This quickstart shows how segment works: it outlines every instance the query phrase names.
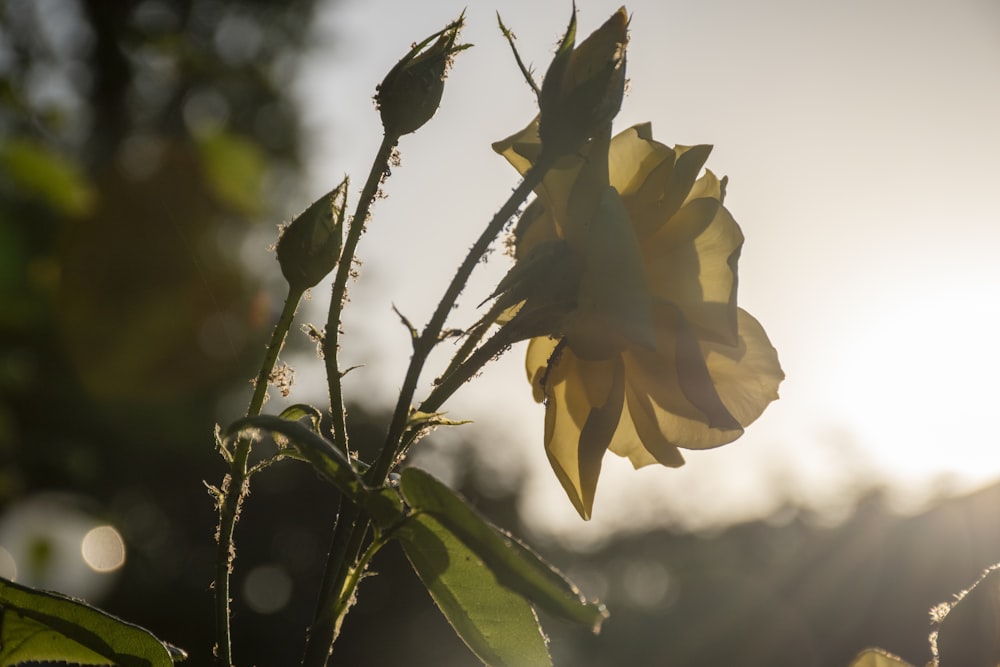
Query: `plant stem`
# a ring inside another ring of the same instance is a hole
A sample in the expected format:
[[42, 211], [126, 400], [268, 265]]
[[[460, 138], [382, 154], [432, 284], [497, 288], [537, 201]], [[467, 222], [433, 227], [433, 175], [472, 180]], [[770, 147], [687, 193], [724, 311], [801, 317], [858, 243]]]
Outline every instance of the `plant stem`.
[[[230, 459], [230, 471], [223, 483], [219, 503], [220, 518], [218, 527], [215, 590], [215, 605], [217, 644], [217, 664], [228, 667], [232, 664], [230, 613], [230, 577], [235, 554], [233, 536], [243, 500], [247, 491], [247, 466], [251, 443], [250, 439], [239, 439]], [[281, 313], [272, 333], [262, 365], [254, 383], [254, 389], [247, 411], [247, 417], [259, 415], [266, 397], [269, 380], [304, 291], [290, 288]]]
[[500, 353], [510, 344], [505, 336], [497, 334], [489, 339], [469, 356], [467, 360], [452, 373], [443, 379], [420, 405], [418, 409], [423, 412], [433, 412], [439, 409], [447, 399], [475, 374]]
[[[490, 308], [480, 321], [466, 331], [466, 335], [461, 345], [444, 371], [435, 382], [439, 384], [443, 382], [460, 368], [466, 362], [486, 333], [506, 309], [506, 305], [497, 300]], [[436, 388], [432, 393], [436, 393]]]
[[339, 366], [340, 332], [341, 316], [347, 300], [347, 283], [352, 274], [356, 249], [368, 219], [370, 207], [376, 196], [383, 179], [389, 172], [389, 162], [399, 140], [398, 136], [385, 134], [372, 165], [367, 179], [359, 198], [356, 211], [351, 219], [333, 284], [330, 305], [323, 340], [323, 354], [325, 362], [333, 426], [334, 442], [345, 455], [349, 454], [346, 426], [346, 414], [342, 390], [343, 373]]
[[476, 266], [491, 244], [530, 193], [542, 180], [550, 165], [547, 161], [539, 160], [525, 175], [521, 182], [491, 221], [472, 247], [450, 283], [426, 327], [414, 344], [414, 350], [384, 444], [378, 459], [369, 471], [367, 479], [372, 485], [382, 485], [396, 459], [419, 378], [426, 360], [439, 341], [446, 319]]
[[[389, 163], [400, 137], [386, 133], [383, 138], [358, 201], [357, 208], [351, 220], [332, 288], [331, 301], [324, 335], [323, 350], [329, 391], [334, 443], [345, 455], [349, 455], [345, 406], [342, 388], [343, 373], [339, 367], [340, 327], [342, 312], [347, 300], [347, 284], [352, 272], [355, 253], [369, 215], [369, 211], [384, 177], [389, 173]], [[339, 618], [346, 610], [341, 611], [339, 603], [344, 582], [357, 555], [365, 534], [356, 537], [357, 548], [351, 538], [359, 510], [353, 505], [343, 503], [336, 523], [330, 552], [328, 556], [313, 621], [308, 634], [302, 665], [325, 665], [340, 626]]]
[[[503, 352], [510, 344], [509, 338], [499, 331], [472, 353], [467, 355], [462, 363], [456, 363], [442, 376], [440, 381], [424, 401], [420, 403], [417, 410], [426, 413], [436, 412], [458, 389], [489, 362]], [[406, 430], [402, 436], [399, 449], [401, 457], [405, 455], [411, 445], [420, 436], [421, 428], [412, 428]]]
[[[548, 170], [551, 162], [539, 160], [523, 179], [471, 248], [446, 290], [426, 327], [414, 343], [414, 349], [383, 447], [375, 464], [368, 471], [365, 481], [375, 488], [383, 485], [401, 450], [410, 408], [423, 367], [430, 353], [439, 341], [446, 319], [474, 269], [493, 241]], [[352, 573], [370, 524], [357, 506], [345, 506], [338, 520], [315, 621], [311, 629], [303, 667], [324, 667], [329, 656], [343, 617], [351, 607], [347, 603], [338, 609], [337, 600], [351, 601], [354, 589], [360, 579]]]

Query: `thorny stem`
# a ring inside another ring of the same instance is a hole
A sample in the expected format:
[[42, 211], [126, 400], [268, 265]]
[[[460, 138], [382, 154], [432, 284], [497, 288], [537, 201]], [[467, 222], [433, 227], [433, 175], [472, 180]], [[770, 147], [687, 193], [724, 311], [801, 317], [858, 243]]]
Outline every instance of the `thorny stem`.
[[335, 636], [339, 634], [340, 626], [348, 610], [354, 601], [354, 593], [372, 558], [387, 542], [388, 536], [383, 535], [375, 538], [358, 560], [356, 564], [349, 568], [349, 572], [345, 578], [344, 587], [334, 609], [334, 616], [336, 620]]
[[463, 365], [468, 359], [487, 331], [503, 313], [508, 305], [497, 300], [480, 321], [466, 332], [465, 338], [446, 369], [441, 375], [436, 384], [443, 382]]
[[[217, 640], [216, 659], [218, 665], [228, 667], [232, 664], [230, 613], [230, 578], [235, 552], [233, 537], [241, 506], [247, 492], [248, 468], [251, 440], [239, 438], [230, 460], [230, 471], [223, 483], [218, 501], [220, 516], [217, 534], [217, 546], [215, 592], [215, 607]], [[290, 288], [281, 313], [272, 333], [262, 365], [254, 383], [254, 389], [247, 411], [247, 417], [259, 415], [266, 398], [269, 381], [304, 290]]]
[[[444, 376], [418, 408], [420, 412], [431, 413], [435, 412], [466, 382], [482, 369], [486, 364], [504, 351], [510, 344], [509, 337], [503, 335], [503, 332], [498, 332], [472, 353], [453, 371]], [[418, 433], [417, 429], [405, 432], [401, 442], [401, 455], [407, 449]]]
[[[446, 319], [474, 269], [491, 244], [533, 189], [541, 182], [552, 162], [541, 159], [529, 171], [474, 244], [456, 273], [424, 330], [414, 342], [414, 349], [384, 445], [376, 462], [367, 472], [366, 482], [373, 487], [383, 486], [402, 449], [408, 415], [422, 369], [430, 353], [439, 341]], [[306, 655], [303, 661], [304, 667], [321, 667], [325, 665], [343, 617], [349, 609], [362, 570], [354, 567], [369, 529], [369, 522], [354, 505], [347, 505], [338, 520], [321, 595], [321, 605], [317, 611], [317, 618], [311, 629]], [[334, 609], [335, 596], [345, 602], [338, 611]], [[330, 581], [331, 573], [336, 573], [335, 579]], [[323, 648], [318, 644], [322, 637]]]
[[350, 222], [348, 234], [345, 240], [334, 281], [323, 342], [323, 354], [326, 368], [335, 443], [344, 455], [349, 455], [345, 409], [342, 390], [342, 373], [338, 362], [341, 315], [347, 300], [347, 283], [352, 274], [356, 249], [368, 219], [370, 206], [377, 195], [380, 184], [389, 171], [389, 163], [400, 137], [385, 134], [372, 165], [369, 175], [360, 196], [355, 213]]
[[[334, 443], [345, 455], [349, 455], [345, 407], [342, 389], [342, 372], [338, 362], [341, 315], [347, 300], [347, 284], [352, 272], [356, 249], [368, 218], [370, 206], [376, 197], [383, 178], [387, 175], [392, 154], [399, 140], [398, 136], [385, 134], [378, 150], [349, 226], [334, 281], [323, 343], [323, 350], [329, 391]], [[354, 547], [348, 535], [358, 516], [358, 508], [344, 502], [336, 523], [330, 552], [328, 556], [313, 621], [307, 639], [302, 664], [310, 666], [325, 665], [340, 628], [340, 619], [347, 610], [340, 603], [344, 582], [357, 554], [363, 535], [358, 539], [359, 547]]]
[[[488, 363], [502, 353], [513, 342], [501, 330], [472, 352], [463, 356], [461, 362], [455, 361], [442, 376], [426, 399], [418, 406], [417, 411], [425, 413], [434, 413], [466, 382], [468, 381]], [[409, 448], [421, 435], [421, 428], [417, 426], [406, 430], [402, 437], [399, 449], [401, 457], [405, 455]]]
[[491, 244], [533, 189], [540, 184], [550, 165], [548, 161], [539, 159], [525, 175], [523, 179], [474, 244], [456, 273], [420, 337], [414, 343], [414, 350], [384, 444], [377, 461], [368, 472], [367, 481], [373, 485], [382, 485], [398, 455], [398, 450], [421, 371], [430, 353], [439, 341], [446, 319], [476, 266]]

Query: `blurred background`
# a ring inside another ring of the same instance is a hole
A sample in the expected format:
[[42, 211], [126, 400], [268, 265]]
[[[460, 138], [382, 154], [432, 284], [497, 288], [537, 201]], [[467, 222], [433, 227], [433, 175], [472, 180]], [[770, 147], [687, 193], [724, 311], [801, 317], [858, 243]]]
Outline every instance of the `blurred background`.
[[[606, 602], [612, 615], [600, 637], [543, 618], [558, 665], [844, 665], [863, 646], [880, 645], [919, 665], [928, 659], [929, 608], [970, 584], [1000, 555], [995, 519], [1000, 503], [1000, 445], [992, 423], [1000, 361], [989, 350], [1000, 320], [995, 182], [1000, 172], [1000, 8], [992, 0], [844, 2], [826, 6], [784, 0], [663, 3], [639, 0], [631, 4], [630, 89], [616, 127], [649, 121], [664, 144], [715, 144], [708, 168], [730, 177], [727, 203], [748, 237], [741, 260], [741, 304], [765, 324], [788, 375], [781, 397], [738, 443], [718, 450], [692, 453], [685, 468], [637, 470], [608, 455], [591, 522], [580, 522], [547, 465], [541, 445], [542, 408], [532, 402], [516, 348], [450, 402], [449, 416], [475, 422], [425, 439], [414, 457]], [[199, 665], [210, 655], [215, 513], [204, 483], [219, 484], [225, 469], [214, 448], [213, 427], [241, 416], [284, 289], [271, 248], [279, 226], [350, 172], [359, 187], [381, 138], [373, 88], [412, 43], [441, 28], [464, 9], [447, 1], [295, 0], [291, 2], [0, 0], [0, 573], [19, 582], [81, 596], [187, 649]], [[437, 117], [407, 139], [360, 248], [361, 278], [353, 284], [344, 327], [344, 366], [362, 365], [346, 377], [354, 441], [364, 451], [380, 441], [410, 350], [391, 305], [422, 325], [469, 244], [516, 183], [516, 174], [488, 145], [523, 127], [536, 110], [496, 24], [497, 9], [540, 78], [569, 17], [569, 3], [518, 0], [467, 7], [463, 40], [476, 46], [458, 56]], [[303, 465], [288, 461], [257, 476], [237, 533], [235, 632], [239, 664], [282, 665], [297, 660], [337, 506], [337, 496]], [[473, 665], [395, 549], [385, 549], [347, 624], [336, 654], [346, 664]], [[291, 402], [325, 402], [323, 367], [307, 334], [294, 329], [282, 358], [296, 370], [290, 397], [272, 394], [268, 412]], [[508, 265], [500, 243], [467, 289], [451, 324], [467, 325]], [[618, 8], [615, 2], [579, 0], [580, 33], [586, 35]], [[302, 322], [323, 323], [329, 284], [323, 283], [300, 312]], [[384, 623], [403, 628], [399, 641], [384, 642]], [[427, 380], [447, 361], [445, 348], [429, 364]]]

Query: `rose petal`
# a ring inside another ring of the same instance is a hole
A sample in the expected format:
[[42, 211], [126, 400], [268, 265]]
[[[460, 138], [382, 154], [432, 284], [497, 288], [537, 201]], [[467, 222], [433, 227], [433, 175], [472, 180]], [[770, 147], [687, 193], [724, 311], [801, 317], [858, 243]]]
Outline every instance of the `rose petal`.
[[515, 243], [514, 250], [515, 258], [520, 259], [526, 257], [535, 246], [544, 242], [554, 240], [558, 238], [553, 218], [546, 208], [541, 198], [535, 198], [525, 209], [520, 216], [514, 229], [514, 237]]
[[688, 320], [697, 328], [700, 336], [734, 346], [737, 340], [736, 298], [737, 294], [737, 264], [744, 237], [737, 223], [717, 199], [700, 198], [687, 203], [661, 231], [643, 243], [643, 260], [650, 291], [656, 297], [671, 300], [679, 306]]
[[[584, 163], [589, 146], [585, 146], [579, 155], [570, 155], [562, 157], [547, 171], [542, 183], [536, 189], [562, 238], [567, 220], [567, 206], [580, 169]], [[536, 117], [528, 126], [519, 132], [493, 144], [493, 149], [507, 159], [523, 177], [538, 158], [541, 151], [541, 143], [538, 134], [538, 118]]]
[[699, 419], [694, 419], [664, 410], [661, 406], [650, 401], [642, 403], [643, 413], [637, 407], [633, 412], [633, 419], [640, 424], [640, 418], [648, 418], [671, 445], [682, 448], [696, 450], [713, 448], [732, 442], [741, 436], [745, 430], [741, 427], [731, 428], [714, 428]]
[[744, 428], [757, 419], [769, 403], [778, 398], [777, 388], [784, 377], [774, 349], [760, 324], [745, 311], [739, 309], [740, 344], [734, 347], [702, 342], [701, 346], [714, 391], [736, 423], [712, 426], [703, 419], [695, 417], [680, 404], [681, 409], [673, 409], [662, 399], [670, 395], [676, 400], [676, 387], [670, 388], [668, 383], [662, 383], [658, 391], [647, 391], [656, 378], [648, 373], [648, 363], [636, 366], [629, 363], [630, 352], [626, 354], [627, 381], [637, 400], [629, 403], [630, 413], [640, 433], [646, 435], [638, 426], [644, 418], [652, 419], [670, 443], [682, 448], [693, 449], [706, 449], [731, 442], [740, 436]]
[[550, 361], [557, 348], [559, 341], [549, 337], [538, 337], [530, 340], [526, 356], [526, 368], [528, 379], [532, 387], [534, 401], [541, 403], [545, 398], [543, 382]]
[[739, 334], [740, 344], [735, 348], [711, 342], [702, 342], [702, 348], [705, 353], [706, 364], [720, 398], [730, 412], [742, 426], [746, 427], [760, 416], [769, 403], [778, 398], [778, 387], [784, 377], [776, 352], [761, 324], [744, 310], [738, 308]]
[[500, 141], [495, 142], [492, 146], [493, 150], [503, 156], [523, 176], [537, 160], [541, 150], [541, 144], [538, 134], [538, 117], [536, 116], [525, 128]]
[[[628, 382], [638, 394], [648, 396], [661, 410], [701, 422], [715, 428], [729, 430], [740, 427], [716, 393], [713, 381], [702, 355], [698, 339], [678, 308], [669, 302], [659, 301], [653, 306], [657, 340], [655, 351], [635, 347], [629, 348], [625, 354], [628, 367]], [[677, 446], [686, 447], [672, 432], [664, 431], [665, 437]]]
[[706, 169], [704, 174], [694, 184], [691, 188], [685, 202], [707, 197], [717, 199], [723, 201], [725, 192], [724, 182], [726, 179], [719, 180], [711, 170]]
[[603, 456], [620, 419], [624, 397], [624, 370], [620, 359], [598, 362], [581, 361], [567, 348], [550, 367], [546, 379], [545, 449], [551, 465], [573, 505], [584, 519], [589, 519]]
[[681, 467], [685, 462], [679, 450], [665, 438], [658, 425], [650, 416], [652, 411], [643, 407], [643, 402], [648, 403], [648, 397], [641, 397], [626, 382], [626, 400], [619, 426], [609, 447], [611, 451], [620, 456], [627, 457], [635, 469], [656, 463], [670, 467]]
[[630, 195], [644, 183], [648, 175], [666, 161], [672, 165], [674, 158], [673, 150], [663, 144], [653, 140], [651, 123], [644, 123], [628, 128], [612, 138], [609, 159], [610, 183], [624, 196]]

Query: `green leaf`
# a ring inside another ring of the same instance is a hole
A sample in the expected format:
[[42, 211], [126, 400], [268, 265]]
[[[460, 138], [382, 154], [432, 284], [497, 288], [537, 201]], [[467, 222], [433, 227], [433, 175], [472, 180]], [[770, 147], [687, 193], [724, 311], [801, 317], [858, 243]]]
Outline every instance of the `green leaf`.
[[224, 436], [227, 443], [250, 431], [265, 431], [273, 435], [277, 434], [286, 440], [288, 445], [296, 449], [300, 455], [310, 462], [319, 474], [335, 485], [355, 504], [362, 504], [366, 502], [369, 491], [348, 459], [333, 444], [311, 429], [298, 422], [271, 415], [260, 415], [237, 420], [226, 429]]
[[2, 614], [2, 629], [0, 629], [0, 667], [14, 667], [28, 661], [69, 661], [83, 665], [112, 665], [108, 658], [93, 651], [52, 628], [48, 625], [25, 616], [14, 609], [5, 609]]
[[405, 500], [415, 510], [428, 514], [453, 534], [491, 570], [499, 583], [526, 598], [543, 610], [553, 615], [590, 627], [596, 634], [608, 614], [603, 605], [587, 601], [576, 587], [551, 565], [509, 534], [492, 525], [458, 495], [424, 471], [414, 468], [408, 468], [402, 472], [401, 488]]
[[365, 507], [379, 531], [385, 531], [397, 529], [406, 517], [401, 498], [397, 488], [382, 488], [377, 491], [371, 492], [365, 503]]
[[221, 200], [241, 213], [250, 214], [258, 213], [262, 207], [261, 186], [266, 170], [266, 160], [263, 152], [259, 145], [243, 136], [225, 131], [207, 132], [198, 138], [203, 167], [213, 191]]
[[499, 583], [482, 560], [449, 530], [428, 514], [414, 513], [409, 516], [395, 535], [399, 539], [412, 566], [438, 606], [460, 637], [483, 663], [495, 667], [550, 667], [552, 663], [533, 608], [525, 599]]
[[30, 194], [45, 201], [48, 205], [60, 212], [73, 215], [86, 213], [94, 203], [95, 195], [91, 186], [77, 165], [41, 143], [25, 139], [12, 139], [0, 145], [0, 167], [22, 192]]
[[407, 430], [432, 430], [437, 427], [442, 426], [457, 426], [471, 423], [471, 420], [453, 420], [445, 417], [443, 412], [425, 412], [411, 409], [407, 419]]
[[[54, 593], [37, 591], [0, 578], [0, 667], [12, 667], [31, 661], [63, 662], [88, 666], [139, 667], [172, 667], [171, 649], [146, 630], [117, 618], [77, 600]], [[178, 652], [181, 660], [184, 652]]]
[[320, 433], [320, 426], [322, 418], [322, 414], [316, 407], [306, 404], [294, 404], [284, 409], [280, 414], [280, 418], [290, 421], [299, 421], [308, 417], [314, 431]]

